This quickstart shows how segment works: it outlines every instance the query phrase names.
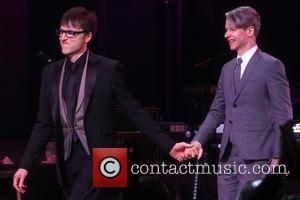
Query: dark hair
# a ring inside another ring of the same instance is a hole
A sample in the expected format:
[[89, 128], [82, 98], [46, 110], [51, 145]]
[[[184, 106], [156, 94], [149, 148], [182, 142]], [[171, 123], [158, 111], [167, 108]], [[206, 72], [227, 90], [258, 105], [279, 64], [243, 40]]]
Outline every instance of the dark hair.
[[245, 29], [249, 27], [249, 26], [253, 26], [254, 27], [255, 35], [257, 36], [260, 30], [261, 24], [260, 16], [256, 10], [251, 7], [247, 6], [242, 6], [225, 13], [226, 19], [233, 25], [237, 28], [241, 28]]
[[70, 23], [74, 26], [78, 26], [87, 32], [91, 32], [92, 33], [92, 37], [93, 39], [97, 31], [97, 28], [98, 22], [96, 13], [92, 11], [90, 11], [83, 7], [73, 7], [65, 12], [61, 18], [60, 23], [60, 25], [66, 25]]

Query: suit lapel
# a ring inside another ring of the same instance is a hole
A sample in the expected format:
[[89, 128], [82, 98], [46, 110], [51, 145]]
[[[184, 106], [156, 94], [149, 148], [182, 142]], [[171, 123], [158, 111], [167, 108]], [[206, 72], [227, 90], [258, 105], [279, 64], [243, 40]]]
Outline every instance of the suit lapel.
[[84, 68], [82, 73], [81, 82], [80, 80], [80, 85], [78, 93], [77, 101], [76, 106], [75, 115], [79, 112], [84, 100], [85, 96], [85, 91], [86, 77], [87, 79], [86, 74], [88, 63], [90, 53], [88, 50], [86, 57]]
[[[83, 107], [84, 105], [84, 112], [85, 112], [93, 91], [97, 76], [97, 63], [98, 65], [100, 61], [91, 51], [90, 53], [90, 57], [88, 63], [86, 75], [85, 91], [84, 100]], [[61, 73], [62, 72], [63, 60], [62, 61], [58, 61], [58, 62], [55, 66], [54, 74], [53, 79], [52, 92], [53, 98], [52, 117], [55, 121], [55, 123], [57, 123], [59, 119], [59, 93], [58, 95], [59, 89], [59, 85]]]
[[259, 60], [261, 56], [261, 52], [258, 48], [257, 50], [252, 57], [248, 63], [245, 70], [236, 92], [235, 96], [234, 101], [235, 102], [239, 96], [241, 92], [245, 86], [249, 78], [253, 72], [256, 67], [257, 67], [257, 63]]
[[91, 51], [90, 53], [90, 58], [88, 62], [87, 70], [86, 75], [85, 91], [84, 104], [83, 102], [84, 110], [84, 114], [86, 110], [90, 100], [92, 93], [94, 89], [95, 84], [97, 76], [97, 67], [99, 60]]

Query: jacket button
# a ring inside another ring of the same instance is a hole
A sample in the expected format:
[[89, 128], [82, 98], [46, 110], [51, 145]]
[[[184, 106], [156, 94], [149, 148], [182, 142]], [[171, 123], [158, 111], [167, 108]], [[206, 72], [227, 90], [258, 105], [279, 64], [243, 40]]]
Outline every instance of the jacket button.
[[238, 106], [235, 104], [233, 104], [233, 107], [236, 108]]
[[229, 123], [232, 124], [232, 120], [229, 120]]

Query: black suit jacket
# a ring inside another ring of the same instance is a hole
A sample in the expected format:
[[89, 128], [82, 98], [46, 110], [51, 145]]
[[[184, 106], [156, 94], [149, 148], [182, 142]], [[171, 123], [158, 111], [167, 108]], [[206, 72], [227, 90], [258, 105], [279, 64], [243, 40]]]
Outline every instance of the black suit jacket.
[[[115, 131], [114, 110], [117, 103], [125, 115], [133, 125], [155, 144], [159, 145], [165, 152], [169, 152], [172, 147], [175, 143], [171, 138], [164, 134], [139, 102], [130, 94], [121, 71], [122, 66], [118, 61], [94, 54], [91, 51], [88, 63], [85, 93], [85, 102], [84, 106], [85, 116], [84, 121], [86, 134], [88, 145], [90, 149], [100, 147], [115, 147], [117, 140], [117, 135]], [[60, 125], [60, 117], [58, 97], [59, 82], [63, 64], [63, 59], [46, 66], [43, 71], [40, 95], [38, 116], [21, 163], [20, 167], [29, 170], [34, 163], [39, 157], [44, 150], [45, 145], [53, 134], [56, 143], [57, 155], [58, 181], [62, 184], [62, 170], [61, 165], [63, 161], [63, 142], [64, 140]]]

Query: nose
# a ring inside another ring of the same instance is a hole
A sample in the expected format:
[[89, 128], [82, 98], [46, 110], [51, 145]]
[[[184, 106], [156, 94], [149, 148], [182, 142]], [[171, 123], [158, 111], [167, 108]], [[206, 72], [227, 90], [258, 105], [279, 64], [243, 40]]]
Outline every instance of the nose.
[[226, 30], [224, 36], [224, 38], [228, 38], [229, 32], [228, 34], [228, 30]]
[[60, 34], [59, 39], [62, 40], [66, 40], [67, 39], [66, 35], [67, 34], [63, 32], [61, 33]]

